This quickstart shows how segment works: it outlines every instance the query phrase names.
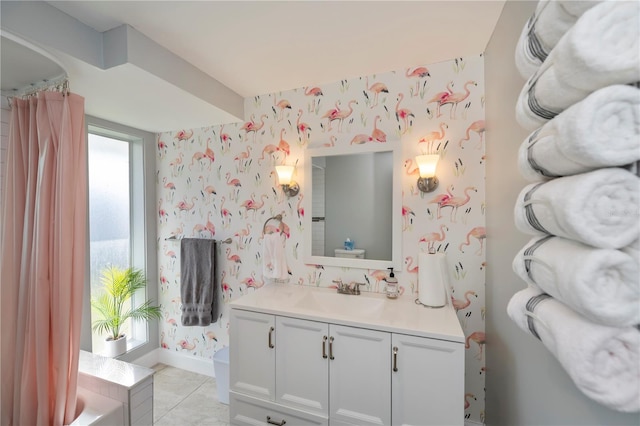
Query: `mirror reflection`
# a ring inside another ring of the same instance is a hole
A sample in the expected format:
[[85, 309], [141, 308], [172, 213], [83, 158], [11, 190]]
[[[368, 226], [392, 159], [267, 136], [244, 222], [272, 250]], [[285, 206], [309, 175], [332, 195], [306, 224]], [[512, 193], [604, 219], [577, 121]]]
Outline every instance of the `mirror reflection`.
[[393, 266], [397, 268], [400, 261], [400, 223], [401, 199], [399, 189], [394, 192], [394, 188], [399, 187], [400, 153], [399, 145], [386, 144], [363, 147], [340, 147], [308, 149], [306, 153], [305, 182], [305, 210], [311, 213], [305, 216], [305, 261], [311, 264], [376, 269]]

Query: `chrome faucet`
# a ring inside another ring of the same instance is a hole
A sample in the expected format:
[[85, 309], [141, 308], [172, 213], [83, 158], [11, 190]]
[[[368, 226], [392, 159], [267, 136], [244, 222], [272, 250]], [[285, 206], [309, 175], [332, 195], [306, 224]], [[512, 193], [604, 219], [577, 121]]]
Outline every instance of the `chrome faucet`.
[[360, 286], [366, 283], [361, 283], [353, 282], [349, 284], [343, 283], [341, 279], [333, 280], [334, 283], [337, 284], [337, 292], [341, 294], [354, 295], [359, 295], [361, 294], [360, 290]]

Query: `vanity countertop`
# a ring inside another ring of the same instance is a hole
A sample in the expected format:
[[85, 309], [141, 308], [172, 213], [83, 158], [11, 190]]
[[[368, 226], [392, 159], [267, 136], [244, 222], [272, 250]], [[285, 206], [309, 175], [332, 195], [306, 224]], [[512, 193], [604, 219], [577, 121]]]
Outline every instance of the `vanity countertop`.
[[454, 309], [450, 304], [440, 308], [428, 308], [415, 303], [414, 295], [402, 295], [395, 299], [387, 299], [384, 294], [367, 292], [363, 292], [359, 295], [338, 294], [335, 289], [289, 284], [270, 284], [230, 302], [231, 308], [333, 323], [405, 334], [463, 343], [464, 335]]

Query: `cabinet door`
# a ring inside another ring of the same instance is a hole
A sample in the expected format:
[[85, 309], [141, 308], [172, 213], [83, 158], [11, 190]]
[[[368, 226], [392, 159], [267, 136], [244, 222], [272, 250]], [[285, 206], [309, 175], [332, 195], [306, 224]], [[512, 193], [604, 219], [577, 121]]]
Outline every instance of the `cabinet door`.
[[391, 420], [391, 376], [390, 372], [391, 354], [391, 337], [390, 333], [344, 326], [330, 325], [330, 338], [334, 338], [330, 345], [330, 378], [330, 423], [340, 424], [375, 425], [389, 425]]
[[273, 401], [275, 396], [275, 317], [271, 315], [240, 310], [232, 309], [230, 315], [230, 389], [239, 392]]
[[329, 392], [328, 385], [328, 324], [319, 322], [278, 316], [276, 320], [276, 402], [289, 406], [325, 416], [328, 415]]
[[464, 348], [462, 343], [458, 343], [398, 334], [392, 334], [392, 399], [393, 425], [464, 425]]

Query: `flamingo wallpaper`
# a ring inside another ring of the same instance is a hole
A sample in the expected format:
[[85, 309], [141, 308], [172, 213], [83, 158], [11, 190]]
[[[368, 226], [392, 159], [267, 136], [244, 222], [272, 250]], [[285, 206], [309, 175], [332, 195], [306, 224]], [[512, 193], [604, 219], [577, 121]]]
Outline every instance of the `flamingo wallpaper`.
[[[305, 184], [303, 180], [304, 151], [307, 147], [380, 144], [396, 141], [401, 143], [404, 162], [402, 186], [403, 270], [396, 273], [404, 297], [416, 297], [418, 254], [432, 248], [447, 255], [453, 303], [466, 337], [466, 378], [464, 403], [466, 420], [484, 421], [484, 272], [485, 266], [484, 167], [484, 57], [477, 55], [433, 64], [360, 77], [353, 77], [317, 87], [307, 87], [245, 99], [246, 122], [163, 133], [157, 136], [158, 253], [160, 301], [164, 315], [160, 328], [162, 349], [209, 359], [219, 349], [228, 344], [228, 302], [263, 286], [260, 240], [264, 222], [273, 215], [282, 214], [287, 239], [286, 254], [291, 273], [291, 285], [331, 286], [333, 280], [369, 282], [367, 291], [385, 291], [381, 281], [386, 271], [320, 267], [304, 264], [302, 257]], [[180, 320], [179, 244], [166, 238], [187, 236], [233, 241], [219, 246], [218, 276], [223, 300], [220, 317], [209, 327], [181, 327]], [[442, 156], [438, 166], [439, 187], [433, 193], [423, 194], [416, 187], [418, 174], [414, 159], [417, 154], [436, 152]], [[301, 190], [297, 197], [287, 198], [279, 187], [274, 165], [296, 163]]]

